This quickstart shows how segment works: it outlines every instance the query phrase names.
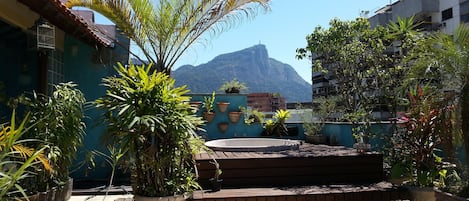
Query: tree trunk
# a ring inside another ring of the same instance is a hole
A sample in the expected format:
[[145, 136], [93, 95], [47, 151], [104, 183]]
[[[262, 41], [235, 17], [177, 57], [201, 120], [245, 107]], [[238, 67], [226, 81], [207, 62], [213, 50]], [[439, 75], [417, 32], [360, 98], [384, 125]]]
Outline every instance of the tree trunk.
[[[461, 111], [462, 129], [462, 133], [464, 141], [465, 154], [466, 160], [466, 164], [469, 163], [469, 83], [466, 83], [463, 87], [461, 93]], [[469, 167], [468, 170], [469, 172]]]

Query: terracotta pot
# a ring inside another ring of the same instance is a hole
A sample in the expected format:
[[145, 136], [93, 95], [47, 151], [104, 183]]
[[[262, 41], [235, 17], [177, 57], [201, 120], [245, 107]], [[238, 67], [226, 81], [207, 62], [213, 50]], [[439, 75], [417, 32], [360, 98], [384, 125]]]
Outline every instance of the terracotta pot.
[[227, 130], [229, 126], [228, 122], [222, 122], [218, 123], [218, 129], [223, 133], [225, 133]]
[[230, 104], [229, 102], [217, 102], [217, 105], [220, 112], [222, 113], [226, 112], [227, 109]]
[[163, 197], [149, 197], [137, 195], [134, 195], [134, 201], [184, 201], [190, 196], [184, 195], [169, 196]]
[[229, 118], [232, 123], [237, 123], [240, 119], [241, 114], [242, 116], [242, 112], [236, 111], [234, 112], [229, 112]]
[[208, 123], [212, 122], [215, 116], [215, 113], [213, 112], [205, 112], [203, 113], [203, 117]]

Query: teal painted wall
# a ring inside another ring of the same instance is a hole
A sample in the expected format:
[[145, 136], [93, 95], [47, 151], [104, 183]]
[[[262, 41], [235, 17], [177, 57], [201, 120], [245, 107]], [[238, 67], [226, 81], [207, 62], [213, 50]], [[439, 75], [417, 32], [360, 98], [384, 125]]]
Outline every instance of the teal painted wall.
[[[240, 111], [239, 108], [240, 106], [246, 108], [247, 106], [247, 98], [246, 94], [216, 94], [214, 107], [216, 115], [213, 121], [204, 125], [205, 132], [199, 134], [207, 140], [223, 139], [227, 138], [250, 137], [260, 137], [263, 130], [263, 125], [260, 123], [256, 123], [248, 124], [244, 123], [245, 116], [243, 114], [241, 118], [238, 123], [232, 123], [229, 119], [228, 113], [231, 111]], [[289, 127], [297, 127], [298, 131], [297, 136], [287, 136], [284, 138], [297, 139], [304, 139], [302, 123], [292, 123], [286, 125]], [[190, 96], [192, 97], [191, 101], [203, 101], [205, 97], [211, 97], [211, 94], [191, 94]], [[216, 104], [218, 102], [229, 102], [230, 104], [226, 112], [220, 112]], [[228, 122], [229, 124], [228, 130], [225, 132], [221, 132], [218, 128], [218, 124], [222, 122]], [[199, 111], [198, 109], [197, 115], [202, 116], [203, 109], [203, 105], [201, 105]]]
[[[101, 84], [102, 78], [109, 76], [115, 75], [115, 71], [113, 67], [119, 59], [123, 63], [127, 63], [128, 59], [128, 53], [126, 50], [116, 46], [113, 50], [113, 54], [122, 56], [105, 57], [98, 53], [97, 50], [71, 37], [66, 37], [65, 42], [65, 48], [73, 48], [73, 51], [66, 51], [64, 54], [64, 71], [65, 81], [72, 81], [78, 84], [78, 88], [83, 92], [89, 104], [85, 110], [86, 136], [84, 140], [84, 145], [79, 151], [74, 167], [78, 167], [80, 163], [84, 161], [87, 153], [92, 150], [106, 151], [102, 141], [101, 137], [105, 131], [105, 125], [100, 121], [101, 113], [90, 103], [105, 94], [105, 89]], [[84, 180], [107, 180], [110, 176], [111, 170], [107, 164], [101, 158], [97, 158], [96, 168], [87, 171], [88, 175], [85, 175], [86, 169], [82, 167], [74, 172], [70, 175], [77, 181]], [[119, 39], [125, 42], [125, 38]]]
[[[216, 94], [214, 107], [216, 115], [213, 121], [204, 125], [205, 133], [198, 133], [207, 140], [221, 139], [225, 138], [242, 137], [248, 137], [259, 136], [262, 131], [262, 124], [254, 124], [248, 125], [244, 123], [244, 115], [242, 115], [238, 123], [233, 123], [229, 120], [228, 113], [232, 111], [240, 111], [239, 108], [240, 106], [245, 107], [247, 106], [247, 99], [246, 95], [240, 94]], [[204, 97], [211, 97], [211, 94], [192, 94], [191, 97], [192, 97], [191, 101], [203, 101]], [[216, 104], [218, 102], [229, 102], [230, 104], [228, 107], [227, 111], [222, 113], [219, 109]], [[227, 131], [223, 133], [218, 128], [218, 124], [222, 122], [228, 122], [229, 126]], [[197, 112], [197, 115], [202, 116], [203, 108], [202, 104]]]
[[[38, 89], [38, 70], [36, 60], [36, 56], [37, 52], [34, 50], [28, 50], [19, 40], [17, 45], [11, 44], [8, 38], [0, 38], [0, 59], [2, 62], [0, 66], [1, 73], [0, 74], [0, 81], [4, 84], [3, 93], [7, 99], [4, 101], [8, 101], [9, 97], [16, 97], [25, 92], [31, 92]], [[10, 108], [6, 107], [5, 102], [0, 105], [0, 121], [8, 119], [11, 114]]]
[[[352, 134], [352, 126], [350, 123], [336, 122], [327, 122], [323, 128], [323, 134], [329, 138], [329, 141], [334, 141], [334, 138], [338, 144], [336, 145], [340, 145], [348, 147], [353, 147], [355, 140]], [[393, 130], [393, 125], [389, 123], [372, 123], [371, 128], [372, 137], [369, 140], [373, 150], [379, 150], [386, 142], [385, 137], [390, 135]]]

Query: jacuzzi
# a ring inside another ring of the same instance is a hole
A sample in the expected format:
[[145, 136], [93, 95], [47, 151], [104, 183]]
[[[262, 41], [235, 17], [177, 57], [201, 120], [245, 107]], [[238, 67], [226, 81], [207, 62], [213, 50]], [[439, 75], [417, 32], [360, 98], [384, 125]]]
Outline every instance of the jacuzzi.
[[221, 139], [209, 141], [206, 142], [205, 145], [215, 151], [243, 152], [270, 152], [274, 151], [295, 150], [299, 150], [300, 141], [285, 139], [263, 138], [233, 138], [231, 139]]

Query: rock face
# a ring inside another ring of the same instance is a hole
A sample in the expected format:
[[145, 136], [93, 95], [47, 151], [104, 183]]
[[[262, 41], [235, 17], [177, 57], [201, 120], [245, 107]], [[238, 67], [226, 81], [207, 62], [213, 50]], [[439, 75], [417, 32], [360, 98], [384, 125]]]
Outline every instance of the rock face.
[[264, 92], [279, 93], [286, 98], [287, 102], [311, 102], [312, 90], [312, 85], [302, 79], [292, 67], [269, 57], [265, 45], [257, 45], [236, 52], [219, 55], [207, 63], [198, 66], [186, 65], [178, 68], [171, 74], [176, 80], [177, 86], [187, 85], [192, 93], [210, 93], [215, 90], [218, 93], [223, 93], [218, 90], [222, 84], [235, 78], [242, 82], [246, 83], [248, 90], [244, 91], [245, 93]]

